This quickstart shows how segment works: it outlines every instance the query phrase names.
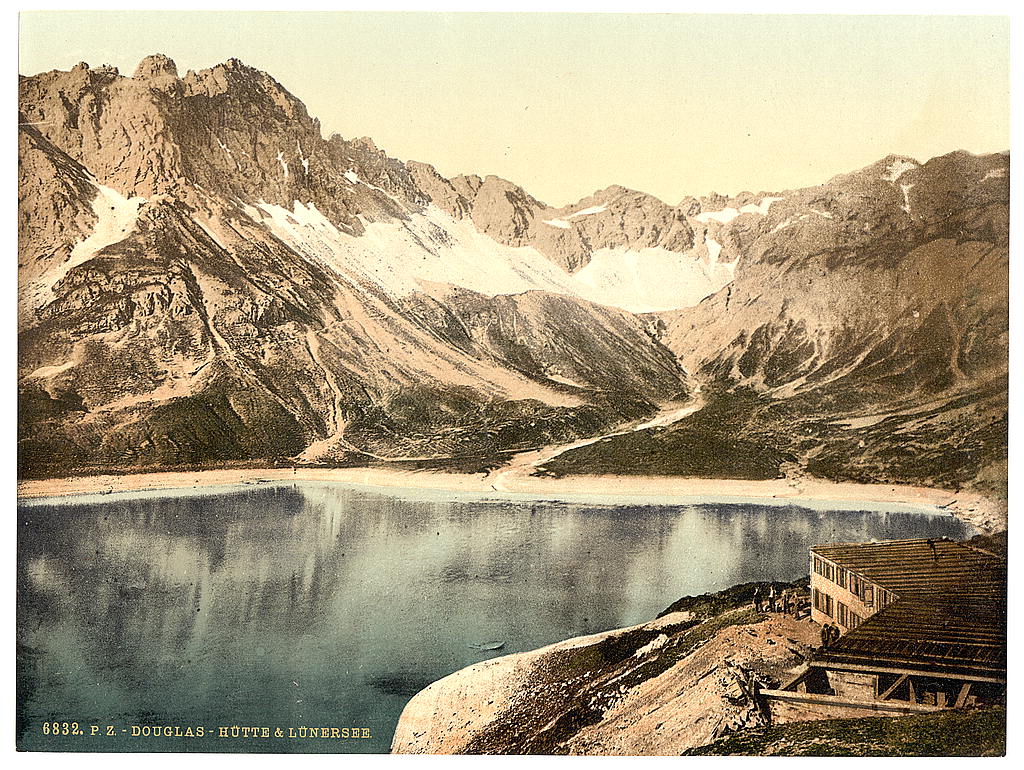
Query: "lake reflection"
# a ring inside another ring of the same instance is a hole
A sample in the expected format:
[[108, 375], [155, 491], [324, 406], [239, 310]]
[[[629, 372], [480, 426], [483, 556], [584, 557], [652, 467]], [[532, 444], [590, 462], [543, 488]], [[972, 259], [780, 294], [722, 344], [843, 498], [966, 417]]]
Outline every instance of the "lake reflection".
[[[442, 676], [487, 657], [532, 649], [564, 638], [647, 621], [680, 596], [718, 590], [748, 580], [797, 578], [807, 571], [807, 547], [813, 543], [932, 536], [966, 537], [968, 528], [950, 516], [829, 510], [743, 504], [620, 506], [503, 500], [450, 501], [407, 499], [343, 485], [309, 484], [239, 487], [216, 493], [150, 496], [105, 501], [24, 503], [19, 506], [18, 611], [19, 747], [103, 751], [387, 751], [402, 707], [415, 692]], [[369, 727], [370, 740], [218, 739], [214, 728], [221, 726]], [[207, 738], [131, 738], [130, 725], [204, 726]], [[55, 738], [40, 733], [46, 719], [104, 726], [99, 735]], [[473, 648], [497, 640], [505, 643], [499, 652]], [[114, 738], [104, 735], [107, 724], [117, 727]]]

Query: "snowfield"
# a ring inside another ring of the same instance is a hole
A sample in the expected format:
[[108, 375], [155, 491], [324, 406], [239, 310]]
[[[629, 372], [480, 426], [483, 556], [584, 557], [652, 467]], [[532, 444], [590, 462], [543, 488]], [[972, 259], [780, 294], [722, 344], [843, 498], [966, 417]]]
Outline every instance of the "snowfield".
[[422, 213], [413, 213], [409, 221], [365, 222], [365, 234], [356, 237], [340, 231], [314, 206], [295, 201], [291, 211], [261, 201], [256, 207], [244, 206], [249, 217], [268, 226], [274, 234], [302, 255], [327, 266], [341, 278], [355, 285], [368, 281], [399, 297], [423, 290], [422, 282], [452, 284], [489, 296], [504, 295], [539, 290], [568, 295], [634, 312], [650, 312], [691, 306], [731, 281], [733, 265], [716, 262], [721, 247], [712, 241], [706, 248], [679, 253], [660, 248], [597, 250], [588, 265], [572, 276], [534, 248], [504, 246], [477, 230], [469, 219], [456, 219], [431, 203]]
[[726, 224], [732, 221], [742, 213], [750, 213], [764, 216], [768, 214], [771, 206], [775, 201], [784, 199], [780, 197], [766, 197], [761, 200], [760, 204], [747, 204], [738, 209], [734, 207], [727, 207], [721, 210], [717, 211], [702, 212], [694, 217], [699, 222], [706, 224], [712, 220], [717, 221], [722, 224]]
[[886, 174], [882, 176], [883, 181], [893, 182], [897, 181], [903, 174], [918, 167], [917, 163], [906, 160], [897, 160], [890, 164], [886, 170]]
[[605, 205], [599, 205], [597, 206], [589, 207], [568, 215], [564, 218], [569, 219], [581, 216], [585, 216], [603, 212], [607, 209]]

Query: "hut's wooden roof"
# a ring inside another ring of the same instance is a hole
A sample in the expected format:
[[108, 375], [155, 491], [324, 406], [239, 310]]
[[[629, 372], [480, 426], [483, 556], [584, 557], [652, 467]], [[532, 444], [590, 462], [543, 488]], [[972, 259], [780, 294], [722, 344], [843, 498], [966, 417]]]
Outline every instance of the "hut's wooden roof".
[[834, 663], [851, 663], [938, 673], [959, 674], [1004, 678], [1006, 670], [1006, 604], [997, 600], [964, 600], [958, 596], [948, 598], [902, 599], [872, 616], [857, 628], [843, 636], [831, 647], [816, 655], [816, 659]]
[[814, 658], [822, 662], [856, 664], [928, 672], [1005, 678], [1006, 664], [1006, 559], [959, 542], [942, 539], [836, 544], [812, 547], [811, 551], [849, 569], [895, 593], [897, 601], [871, 617]]
[[929, 595], [962, 594], [1000, 596], [1006, 598], [1006, 561], [999, 556], [973, 548], [966, 544], [942, 538], [820, 545], [811, 547], [812, 552], [856, 573], [902, 597]]

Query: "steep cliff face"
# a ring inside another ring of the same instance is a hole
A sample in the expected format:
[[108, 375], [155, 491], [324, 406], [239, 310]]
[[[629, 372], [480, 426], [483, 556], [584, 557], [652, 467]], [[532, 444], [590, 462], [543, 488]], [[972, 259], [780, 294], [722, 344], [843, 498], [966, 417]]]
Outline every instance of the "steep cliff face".
[[68, 72], [55, 71], [20, 80], [20, 108], [23, 119], [84, 167], [99, 181], [129, 198], [169, 194], [182, 203], [194, 205], [206, 197], [266, 202], [291, 208], [295, 200], [314, 204], [345, 231], [356, 233], [363, 231], [357, 213], [368, 219], [396, 217], [423, 198], [403, 165], [387, 157], [368, 140], [322, 139], [318, 121], [310, 117], [302, 104], [270, 76], [234, 60], [179, 78], [173, 61], [158, 55], [144, 58], [131, 78], [120, 76], [114, 68], [89, 68], [84, 62]]
[[[22, 473], [291, 458], [353, 463], [369, 457], [470, 457], [473, 468], [495, 462], [500, 451], [574, 437], [650, 413], [656, 403], [687, 396], [693, 375], [705, 383], [709, 408], [669, 430], [643, 432], [562, 456], [560, 469], [775, 475], [789, 462], [826, 475], [957, 483], [997, 471], [1005, 444], [1008, 226], [1008, 157], [956, 153], [921, 164], [896, 156], [811, 189], [685, 199], [676, 206], [615, 185], [567, 207], [550, 207], [506, 179], [468, 175], [447, 180], [426, 163], [391, 159], [368, 139], [325, 138], [305, 107], [272, 77], [235, 60], [181, 76], [173, 62], [159, 54], [142, 60], [132, 77], [85, 65], [21, 79], [19, 113], [19, 372]], [[715, 447], [715, 468], [701, 459], [701, 447]], [[620, 441], [648, 443], [621, 453]]]

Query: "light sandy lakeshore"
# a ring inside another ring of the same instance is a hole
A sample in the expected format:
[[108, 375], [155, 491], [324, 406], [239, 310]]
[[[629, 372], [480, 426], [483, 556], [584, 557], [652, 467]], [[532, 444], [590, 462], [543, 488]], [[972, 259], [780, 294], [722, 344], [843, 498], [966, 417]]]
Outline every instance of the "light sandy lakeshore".
[[640, 503], [646, 497], [661, 503], [690, 503], [705, 500], [820, 502], [846, 502], [906, 505], [937, 508], [955, 515], [985, 534], [1006, 528], [1005, 506], [978, 495], [924, 487], [839, 483], [803, 478], [796, 482], [786, 479], [760, 481], [639, 476], [578, 476], [559, 478], [529, 476], [525, 473], [502, 475], [500, 489], [493, 484], [498, 471], [488, 474], [466, 474], [400, 470], [387, 468], [301, 468], [233, 469], [181, 472], [162, 472], [19, 481], [18, 498], [32, 498], [210, 487], [249, 483], [301, 481], [330, 482], [381, 488], [445, 491], [491, 495], [520, 494], [553, 500], [584, 496], [612, 496]]

